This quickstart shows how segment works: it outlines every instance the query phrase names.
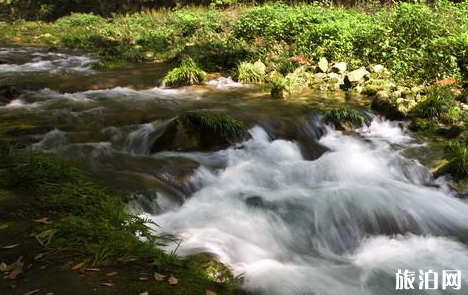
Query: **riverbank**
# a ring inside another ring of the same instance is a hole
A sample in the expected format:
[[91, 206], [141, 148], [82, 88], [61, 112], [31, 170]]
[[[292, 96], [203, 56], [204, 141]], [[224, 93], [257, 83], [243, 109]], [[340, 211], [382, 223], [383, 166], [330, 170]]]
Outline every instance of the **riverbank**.
[[147, 228], [146, 220], [130, 214], [125, 209], [123, 195], [108, 190], [90, 181], [84, 173], [53, 157], [40, 153], [3, 146], [0, 150], [0, 234], [0, 270], [5, 277], [0, 282], [0, 290], [6, 294], [62, 294], [65, 280], [68, 294], [152, 294], [231, 294], [233, 286], [228, 271], [211, 257], [201, 255], [184, 258], [177, 257], [175, 253], [165, 253], [158, 247], [177, 242], [174, 238], [159, 236]]

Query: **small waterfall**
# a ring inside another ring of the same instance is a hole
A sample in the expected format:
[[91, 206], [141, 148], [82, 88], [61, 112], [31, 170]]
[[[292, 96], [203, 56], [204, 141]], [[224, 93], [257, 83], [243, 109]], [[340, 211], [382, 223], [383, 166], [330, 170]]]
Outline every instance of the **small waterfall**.
[[[395, 274], [398, 269], [419, 270], [433, 270], [456, 269], [468, 274], [468, 248], [455, 239], [463, 236], [468, 229], [468, 205], [463, 201], [453, 198], [431, 185], [434, 181], [426, 169], [415, 161], [404, 158], [395, 146], [411, 145], [411, 138], [394, 124], [374, 120], [370, 125], [348, 135], [330, 129], [319, 141], [330, 150], [312, 162], [304, 158], [297, 144], [283, 139], [272, 140], [262, 128], [256, 127], [250, 130], [252, 138], [244, 143], [241, 149], [229, 149], [216, 154], [226, 158], [227, 167], [221, 170], [199, 169], [191, 181], [201, 187], [183, 206], [152, 217], [164, 230], [181, 236], [183, 240], [179, 250], [182, 255], [205, 250], [214, 253], [233, 268], [236, 274], [244, 276], [244, 286], [248, 292], [272, 295], [312, 294], [317, 295], [380, 295], [401, 294], [395, 288]], [[459, 294], [451, 290], [415, 290], [412, 294]], [[468, 283], [466, 276], [461, 286]]]
[[151, 146], [155, 139], [154, 134], [157, 129], [153, 124], [149, 123], [145, 124], [139, 126], [136, 130], [132, 132], [128, 135], [124, 145], [124, 150], [132, 154], [136, 154], [145, 155], [150, 154]]

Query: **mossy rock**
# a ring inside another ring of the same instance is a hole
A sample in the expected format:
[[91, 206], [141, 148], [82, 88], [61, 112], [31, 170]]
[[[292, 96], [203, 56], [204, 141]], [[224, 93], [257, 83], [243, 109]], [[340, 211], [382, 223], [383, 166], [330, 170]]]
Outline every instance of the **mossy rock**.
[[243, 123], [226, 115], [210, 111], [199, 111], [197, 112], [188, 112], [179, 116], [169, 123], [163, 132], [155, 141], [152, 148], [152, 152], [157, 152], [166, 150], [181, 151], [211, 151], [224, 149], [237, 142], [246, 136], [246, 130]]
[[379, 94], [382, 92], [378, 92], [379, 95], [375, 95], [372, 101], [371, 106], [372, 109], [380, 113], [389, 119], [399, 120], [406, 117], [406, 113], [402, 111], [395, 99], [391, 99], [388, 95]]
[[9, 103], [13, 100], [19, 97], [22, 93], [22, 91], [18, 88], [14, 86], [10, 85], [2, 85], [4, 86], [0, 86], [0, 105]]
[[365, 121], [364, 117], [359, 111], [349, 108], [341, 108], [337, 109], [332, 109], [325, 112], [323, 116], [323, 120], [325, 123], [329, 123], [334, 125], [336, 129], [341, 130], [351, 130], [362, 125]]

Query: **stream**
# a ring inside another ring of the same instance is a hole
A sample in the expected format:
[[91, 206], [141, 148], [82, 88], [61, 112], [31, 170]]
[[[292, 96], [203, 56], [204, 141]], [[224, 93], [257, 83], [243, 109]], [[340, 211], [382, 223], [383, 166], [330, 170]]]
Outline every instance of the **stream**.
[[[168, 246], [168, 251], [175, 250], [181, 255], [205, 252], [212, 253], [232, 269], [234, 275], [243, 277], [242, 289], [248, 294], [275, 295], [317, 295], [468, 294], [468, 203], [455, 197], [444, 178], [434, 179], [426, 166], [431, 160], [430, 147], [416, 135], [407, 131], [404, 125], [370, 115], [368, 124], [348, 133], [320, 123], [321, 112], [329, 108], [346, 105], [362, 108], [367, 101], [360, 97], [309, 91], [286, 101], [271, 100], [264, 89], [240, 84], [225, 78], [214, 77], [206, 85], [173, 89], [155, 87], [169, 68], [163, 64], [129, 64], [114, 70], [94, 70], [89, 66], [97, 60], [74, 51], [54, 52], [36, 48], [0, 48], [0, 82], [16, 85], [24, 90], [19, 97], [0, 107], [0, 126], [2, 141], [19, 142], [72, 161], [106, 185], [126, 192], [133, 197], [128, 209], [151, 219], [158, 225], [154, 231], [176, 236], [182, 243]], [[224, 150], [187, 152], [169, 151], [150, 153], [165, 124], [178, 115], [190, 110], [215, 110], [240, 120], [249, 127], [249, 136], [243, 141]], [[399, 269], [415, 272], [414, 290], [395, 290], [395, 275]], [[439, 289], [419, 290], [419, 270], [439, 272]], [[461, 290], [442, 289], [443, 270], [461, 270]]]

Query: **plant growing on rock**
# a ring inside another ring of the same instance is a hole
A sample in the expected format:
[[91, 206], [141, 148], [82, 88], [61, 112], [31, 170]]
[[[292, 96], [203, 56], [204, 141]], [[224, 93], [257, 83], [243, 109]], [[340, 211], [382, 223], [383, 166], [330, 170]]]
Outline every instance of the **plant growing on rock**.
[[450, 173], [454, 178], [460, 179], [468, 177], [468, 147], [466, 142], [458, 140], [450, 140], [445, 145], [445, 150], [451, 157], [449, 163], [442, 167], [441, 170], [442, 173]]
[[178, 117], [184, 124], [190, 128], [199, 129], [210, 132], [213, 134], [218, 134], [229, 140], [240, 137], [245, 129], [244, 124], [237, 120], [226, 115], [219, 113], [204, 111], [198, 112], [188, 112], [183, 114]]
[[206, 72], [201, 69], [191, 58], [186, 58], [181, 62], [180, 66], [173, 69], [165, 76], [162, 83], [164, 86], [175, 87], [194, 85], [202, 84], [205, 80]]
[[338, 108], [336, 109], [332, 109], [325, 112], [322, 119], [325, 123], [329, 123], [334, 124], [336, 128], [341, 129], [349, 129], [354, 126], [361, 126], [364, 122], [364, 118], [362, 114], [355, 109], [347, 108]]
[[450, 109], [456, 105], [455, 99], [448, 87], [435, 87], [428, 95], [427, 99], [420, 103], [414, 108], [413, 112], [416, 116], [424, 118], [437, 118], [447, 113]]

